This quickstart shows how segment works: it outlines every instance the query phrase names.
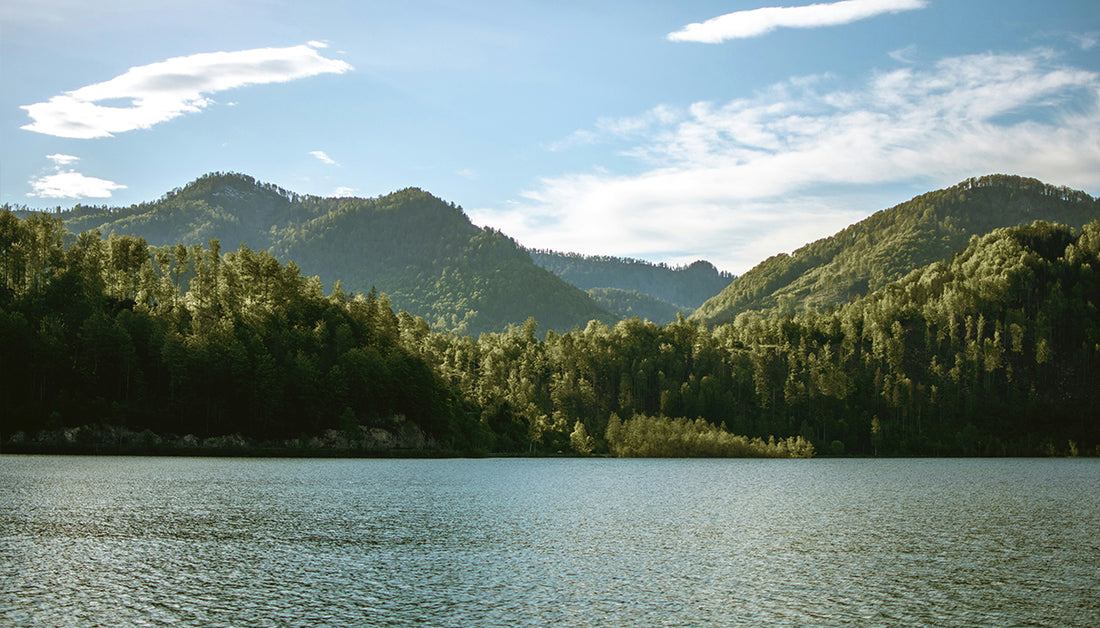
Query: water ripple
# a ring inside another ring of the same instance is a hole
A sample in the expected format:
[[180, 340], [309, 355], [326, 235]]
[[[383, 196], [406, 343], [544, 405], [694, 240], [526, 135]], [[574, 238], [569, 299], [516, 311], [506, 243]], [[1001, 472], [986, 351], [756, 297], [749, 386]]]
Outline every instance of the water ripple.
[[357, 461], [5, 457], [0, 457], [0, 626], [546, 626], [939, 626], [943, 625], [1094, 627], [1100, 614], [1100, 493], [1100, 461], [997, 460], [899, 461], [650, 461], [604, 460]]

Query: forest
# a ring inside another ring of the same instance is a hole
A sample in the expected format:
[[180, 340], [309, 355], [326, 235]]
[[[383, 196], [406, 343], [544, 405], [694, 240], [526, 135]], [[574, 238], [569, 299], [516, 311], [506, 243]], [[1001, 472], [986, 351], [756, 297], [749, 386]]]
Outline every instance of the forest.
[[92, 425], [134, 433], [192, 435], [200, 439], [231, 434], [277, 447], [335, 433], [348, 450], [366, 450], [371, 429], [402, 435], [420, 452], [529, 455], [561, 452], [619, 456], [1002, 455], [1095, 455], [1100, 453], [1100, 311], [1100, 221], [1079, 228], [1042, 221], [991, 230], [953, 253], [837, 306], [745, 310], [724, 324], [682, 317], [663, 325], [636, 318], [605, 323], [595, 319], [565, 332], [541, 331], [535, 317], [502, 331], [471, 335], [440, 329], [422, 318], [398, 310], [378, 290], [347, 294], [338, 282], [327, 294], [319, 278], [304, 276], [297, 264], [245, 246], [223, 254], [219, 243], [152, 247], [141, 237], [68, 232], [58, 217], [0, 211], [0, 439], [8, 452], [17, 433], [27, 443], [37, 434]]
[[460, 207], [413, 187], [375, 198], [303, 196], [239, 173], [211, 173], [173, 190], [156, 201], [125, 207], [93, 207], [80, 205], [57, 214], [72, 233], [88, 231], [138, 235], [154, 246], [203, 245], [216, 238], [228, 249], [243, 243], [256, 251], [267, 251], [284, 264], [293, 261], [307, 277], [317, 275], [329, 290], [339, 280], [349, 292], [368, 292], [373, 287], [389, 296], [394, 307], [424, 318], [434, 327], [475, 335], [487, 331], [501, 331], [536, 315], [544, 328], [566, 331], [591, 319], [611, 316], [592, 296], [533, 263], [527, 252], [499, 231], [473, 225]]
[[554, 251], [527, 249], [535, 264], [552, 272], [574, 286], [587, 291], [600, 305], [620, 318], [638, 317], [660, 323], [674, 322], [678, 311], [688, 315], [705, 301], [723, 290], [735, 278], [731, 273], [718, 271], [710, 262], [698, 261], [686, 266], [676, 267], [629, 258], [558, 253]]
[[440, 447], [465, 446], [445, 439], [477, 431], [466, 424], [471, 416], [461, 398], [437, 376], [432, 366], [400, 343], [401, 321], [383, 294], [346, 295], [338, 285], [326, 297], [317, 278], [305, 278], [294, 264], [281, 265], [268, 253], [242, 248], [222, 254], [217, 240], [207, 246], [151, 247], [141, 238], [85, 232], [72, 239], [57, 218], [39, 214], [22, 221], [9, 212], [0, 212], [0, 400], [5, 438], [18, 431], [53, 430], [92, 423], [160, 434], [192, 434], [201, 438], [229, 434], [273, 441], [317, 435], [327, 429], [341, 430], [354, 440], [361, 425], [383, 426], [398, 433], [412, 429]]
[[1035, 179], [1005, 175], [991, 175], [965, 180], [950, 188], [929, 192], [888, 209], [879, 211], [829, 237], [808, 244], [788, 254], [775, 255], [729, 283], [721, 292], [698, 307], [691, 317], [712, 324], [732, 322], [740, 312], [776, 308], [789, 312], [840, 305], [903, 277], [911, 271], [946, 258], [966, 246], [973, 235], [985, 235], [994, 229], [1043, 220], [1078, 227], [1100, 218], [1100, 201], [1082, 192], [1049, 185]]
[[586, 329], [536, 340], [533, 320], [523, 328], [473, 339], [434, 333], [423, 327], [410, 342], [456, 386], [483, 408], [486, 422], [505, 438], [527, 435], [551, 447], [565, 446], [565, 434], [580, 420], [587, 434], [606, 434], [607, 426], [623, 416], [701, 417], [736, 434], [804, 438], [822, 452], [870, 455], [1016, 455], [1095, 452], [1100, 432], [1096, 409], [1100, 394], [1097, 358], [1100, 351], [1100, 283], [1095, 272], [1100, 244], [1100, 223], [1092, 222], [1078, 233], [1068, 227], [1039, 222], [1032, 225], [999, 229], [973, 242], [949, 261], [934, 263], [841, 308], [793, 314], [750, 312], [712, 330], [687, 319], [663, 326], [633, 319], [609, 327], [594, 321]]

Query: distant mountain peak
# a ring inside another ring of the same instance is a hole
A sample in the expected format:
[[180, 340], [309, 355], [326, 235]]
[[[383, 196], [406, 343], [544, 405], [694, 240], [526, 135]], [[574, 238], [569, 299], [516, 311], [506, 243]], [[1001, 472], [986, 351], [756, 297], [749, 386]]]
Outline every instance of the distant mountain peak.
[[[699, 260], [687, 266], [672, 267], [663, 263], [653, 263], [638, 259], [609, 256], [596, 256], [529, 249], [528, 253], [536, 264], [554, 273], [571, 284], [583, 290], [602, 289], [601, 296], [610, 298], [608, 290], [617, 290], [616, 299], [621, 299], [620, 293], [636, 292], [666, 303], [651, 310], [637, 310], [636, 313], [655, 321], [671, 322], [678, 310], [691, 310], [719, 292], [734, 278], [733, 274], [718, 271], [710, 262]], [[629, 307], [639, 307], [642, 303], [637, 301]]]

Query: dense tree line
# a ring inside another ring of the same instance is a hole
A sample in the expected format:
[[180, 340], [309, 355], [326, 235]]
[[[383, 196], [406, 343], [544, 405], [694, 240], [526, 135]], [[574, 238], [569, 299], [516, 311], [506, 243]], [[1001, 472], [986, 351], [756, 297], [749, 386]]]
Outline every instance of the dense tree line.
[[805, 438], [821, 451], [866, 454], [997, 455], [1092, 451], [1100, 444], [1100, 369], [1100, 277], [1100, 223], [1090, 223], [1078, 234], [1070, 227], [1041, 223], [992, 231], [947, 261], [932, 264], [843, 307], [825, 311], [743, 313], [732, 323], [710, 328], [684, 318], [664, 326], [631, 318], [611, 326], [593, 320], [586, 328], [537, 339], [535, 320], [508, 331], [474, 338], [432, 332], [422, 321], [402, 328], [402, 339], [440, 369], [440, 374], [477, 405], [500, 450], [566, 449], [579, 424], [597, 452], [616, 448], [607, 434], [614, 417], [695, 417], [747, 437]]
[[729, 323], [712, 327], [681, 317], [665, 326], [635, 318], [609, 325], [595, 320], [569, 331], [540, 334], [535, 319], [503, 331], [472, 336], [438, 331], [422, 318], [395, 310], [378, 292], [348, 296], [338, 284], [326, 297], [319, 279], [303, 277], [297, 265], [245, 247], [223, 254], [217, 244], [151, 248], [142, 238], [66, 233], [59, 218], [36, 214], [24, 221], [0, 211], [0, 399], [6, 433], [96, 422], [164, 433], [227, 434], [279, 439], [370, 425], [392, 427], [399, 415], [443, 445], [465, 451], [533, 453], [563, 451], [625, 455], [806, 455], [812, 451], [855, 454], [1012, 455], [1095, 452], [1100, 444], [1100, 311], [1100, 221], [1078, 229], [1044, 222], [994, 230], [946, 260], [930, 264], [839, 308], [745, 312]]
[[616, 288], [592, 288], [586, 291], [592, 299], [611, 314], [614, 321], [636, 317], [660, 323], [667, 323], [677, 320], [677, 314], [689, 315], [691, 310], [680, 307], [668, 302], [634, 290], [624, 290]]
[[362, 424], [398, 429], [403, 421], [413, 424], [442, 446], [465, 446], [454, 438], [477, 433], [476, 426], [466, 425], [465, 405], [437, 375], [433, 367], [400, 343], [400, 322], [386, 297], [373, 292], [349, 296], [338, 285], [326, 297], [317, 278], [304, 278], [295, 264], [281, 265], [272, 255], [243, 247], [223, 255], [218, 244], [152, 248], [141, 238], [83, 233], [73, 239], [55, 216], [33, 215], [25, 221], [0, 211], [0, 405], [4, 434], [97, 423], [163, 433], [207, 435], [238, 433], [254, 439], [281, 439], [317, 434], [328, 428], [353, 431]]
[[673, 305], [672, 316], [666, 320], [654, 318], [656, 322], [670, 322], [675, 319], [675, 310], [685, 310], [689, 312], [724, 289], [735, 278], [731, 273], [719, 271], [709, 262], [697, 261], [687, 266], [677, 267], [630, 258], [607, 256], [592, 256], [533, 248], [529, 253], [535, 263], [583, 290], [604, 289], [639, 292]]

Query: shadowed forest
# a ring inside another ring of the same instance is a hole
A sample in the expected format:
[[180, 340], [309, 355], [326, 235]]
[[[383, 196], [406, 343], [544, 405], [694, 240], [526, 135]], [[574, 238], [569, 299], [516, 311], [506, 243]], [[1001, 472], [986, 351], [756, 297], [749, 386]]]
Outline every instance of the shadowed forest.
[[[0, 438], [6, 451], [67, 433], [93, 440], [103, 432], [152, 435], [239, 436], [244, 442], [277, 448], [326, 434], [343, 452], [370, 452], [370, 430], [406, 435], [422, 452], [536, 454], [567, 452], [629, 456], [990, 455], [1092, 455], [1100, 444], [1100, 221], [1073, 227], [1041, 220], [971, 236], [962, 248], [936, 241], [949, 254], [896, 278], [818, 271], [817, 281], [839, 298], [792, 284], [792, 265], [810, 267], [802, 255], [775, 258], [732, 282], [725, 301], [756, 299], [754, 307], [716, 315], [715, 304], [705, 305], [701, 315], [661, 324], [635, 317], [544, 331], [535, 317], [501, 331], [466, 334], [398, 309], [378, 290], [352, 291], [304, 274], [297, 264], [245, 245], [225, 253], [215, 238], [204, 244], [152, 246], [142, 237], [70, 232], [59, 216], [0, 212]], [[749, 284], [780, 263], [786, 270]], [[1096, 204], [1086, 196], [1069, 202]], [[859, 235], [872, 242], [878, 231]]]

